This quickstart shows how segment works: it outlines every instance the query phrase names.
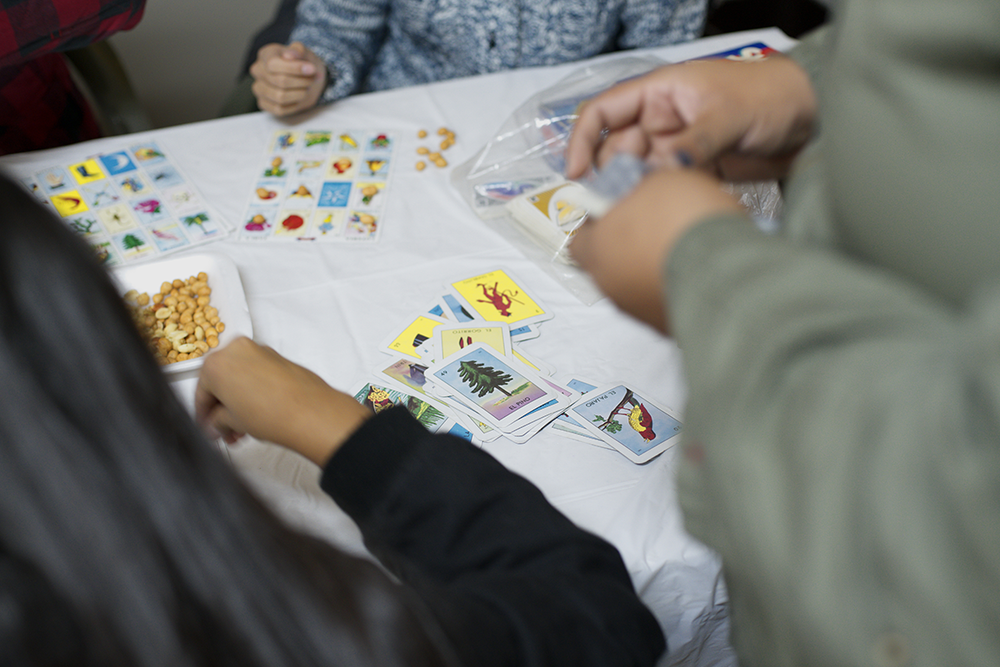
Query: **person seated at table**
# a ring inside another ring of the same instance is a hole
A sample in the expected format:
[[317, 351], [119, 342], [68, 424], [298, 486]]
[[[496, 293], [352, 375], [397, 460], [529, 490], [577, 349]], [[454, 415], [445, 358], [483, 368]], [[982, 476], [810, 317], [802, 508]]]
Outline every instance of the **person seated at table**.
[[219, 665], [653, 665], [665, 646], [660, 626], [636, 595], [621, 556], [609, 543], [572, 525], [530, 482], [508, 471], [485, 452], [453, 436], [429, 434], [403, 407], [374, 414], [308, 371], [243, 337], [206, 357], [196, 396], [199, 418], [231, 441], [243, 430], [299, 452], [323, 467], [321, 485], [357, 523], [370, 549], [403, 584], [396, 584], [377, 566], [289, 528], [252, 495], [176, 399], [110, 280], [83, 242], [12, 182], [0, 180], [0, 441], [0, 665]]
[[26, 0], [0, 5], [0, 72], [0, 155], [61, 146], [99, 137], [101, 132], [92, 110], [71, 76], [65, 57], [60, 51], [80, 48], [105, 39], [118, 31], [131, 29], [139, 23], [144, 10], [145, 0], [125, 0], [82, 3], [78, 0]]
[[299, 0], [297, 20], [288, 45], [274, 43], [263, 46], [250, 70], [254, 80], [252, 88], [259, 108], [280, 117], [292, 114], [357, 93], [389, 89], [522, 67], [553, 65], [582, 59], [615, 50], [663, 46], [690, 40], [702, 33], [708, 0], [553, 0], [537, 5], [509, 0], [471, 0], [446, 7], [418, 0], [384, 0], [362, 3], [339, 0]]
[[[833, 30], [810, 35], [792, 55], [754, 63], [705, 62], [669, 67], [615, 88], [584, 107], [569, 142], [567, 176], [576, 177], [622, 150], [645, 158], [656, 170], [603, 218], [585, 224], [571, 245], [573, 255], [619, 307], [675, 338], [683, 355], [689, 394], [677, 479], [688, 531], [721, 553], [730, 597], [734, 647], [742, 664], [1000, 665], [1000, 273], [1000, 191], [994, 181], [1000, 167], [1000, 68], [985, 66], [984, 54], [1000, 54], [999, 5], [981, 0], [950, 4], [947, 31], [934, 7], [877, 0], [845, 0], [836, 6]], [[722, 189], [716, 174], [732, 179], [787, 177], [783, 235], [763, 234]]]

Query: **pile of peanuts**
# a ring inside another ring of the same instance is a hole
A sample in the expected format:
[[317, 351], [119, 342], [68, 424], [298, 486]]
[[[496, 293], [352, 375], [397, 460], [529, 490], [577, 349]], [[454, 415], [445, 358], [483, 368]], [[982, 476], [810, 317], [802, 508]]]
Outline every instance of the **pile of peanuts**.
[[127, 292], [124, 298], [143, 337], [147, 340], [156, 359], [162, 365], [198, 358], [219, 345], [219, 334], [225, 330], [225, 324], [219, 319], [218, 310], [210, 305], [211, 290], [206, 272], [201, 272], [196, 276], [191, 276], [186, 281], [179, 278], [161, 284], [159, 292], [150, 297], [147, 292], [140, 294], [134, 289]]
[[[417, 153], [424, 156], [439, 168], [446, 167], [448, 163], [442, 156], [440, 152], [433, 152], [425, 146], [421, 146], [416, 149]], [[438, 129], [437, 134], [443, 138], [440, 144], [440, 150], [445, 151], [455, 143], [455, 133], [444, 126]], [[427, 165], [423, 160], [418, 160], [415, 166], [418, 171], [424, 170]], [[418, 138], [425, 139], [428, 135], [427, 130], [420, 129], [417, 134]]]

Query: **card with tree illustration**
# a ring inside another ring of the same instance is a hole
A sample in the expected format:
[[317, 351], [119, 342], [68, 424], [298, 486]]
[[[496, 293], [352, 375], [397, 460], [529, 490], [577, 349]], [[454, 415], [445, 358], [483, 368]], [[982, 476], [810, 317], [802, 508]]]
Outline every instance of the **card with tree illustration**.
[[554, 419], [571, 401], [547, 383], [536, 373], [514, 359], [497, 354], [493, 348], [483, 343], [474, 343], [430, 367], [427, 372], [430, 379], [446, 394], [445, 399], [477, 415], [487, 423], [507, 433], [523, 428], [528, 424], [543, 419]]

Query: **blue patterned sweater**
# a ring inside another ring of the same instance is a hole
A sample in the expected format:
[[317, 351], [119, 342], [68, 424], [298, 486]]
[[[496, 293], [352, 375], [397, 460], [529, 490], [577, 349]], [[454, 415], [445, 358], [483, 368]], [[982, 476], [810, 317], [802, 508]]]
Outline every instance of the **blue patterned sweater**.
[[701, 33], [708, 0], [456, 0], [301, 0], [291, 41], [301, 41], [326, 62], [332, 80], [320, 102], [330, 102], [354, 93], [387, 89], [526, 66], [542, 66], [577, 60], [613, 50], [661, 46], [693, 39]]

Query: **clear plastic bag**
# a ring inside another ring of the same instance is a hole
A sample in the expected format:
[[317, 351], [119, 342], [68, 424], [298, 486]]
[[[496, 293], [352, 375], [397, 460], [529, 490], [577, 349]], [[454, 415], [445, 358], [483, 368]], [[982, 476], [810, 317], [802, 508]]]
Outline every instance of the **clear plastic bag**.
[[[481, 219], [508, 238], [518, 249], [585, 303], [593, 303], [602, 297], [587, 275], [574, 264], [567, 248], [575, 231], [593, 214], [601, 215], [607, 207], [637, 184], [645, 172], [645, 167], [636, 157], [620, 156], [604, 167], [600, 173], [592, 172], [576, 183], [564, 178], [564, 155], [569, 136], [582, 103], [618, 83], [642, 75], [667, 63], [655, 57], [626, 56], [581, 67], [556, 84], [534, 95], [518, 107], [488, 143], [469, 160], [454, 169], [451, 178], [453, 185]], [[776, 183], [735, 184], [728, 187], [758, 220], [772, 220], [780, 209], [780, 196]]]
[[[553, 86], [534, 95], [521, 105], [477, 154], [454, 169], [451, 178], [453, 184], [479, 217], [505, 235], [523, 252], [585, 303], [593, 303], [601, 297], [585, 273], [573, 265], [565, 247], [573, 232], [586, 218], [586, 212], [554, 208], [566, 200], [546, 194], [549, 190], [580, 187], [564, 179], [564, 153], [570, 132], [583, 102], [619, 82], [648, 72], [667, 63], [657, 58], [628, 56], [581, 67]], [[519, 208], [530, 219], [533, 210], [550, 221], [539, 220], [537, 225], [515, 220], [514, 212]]]

